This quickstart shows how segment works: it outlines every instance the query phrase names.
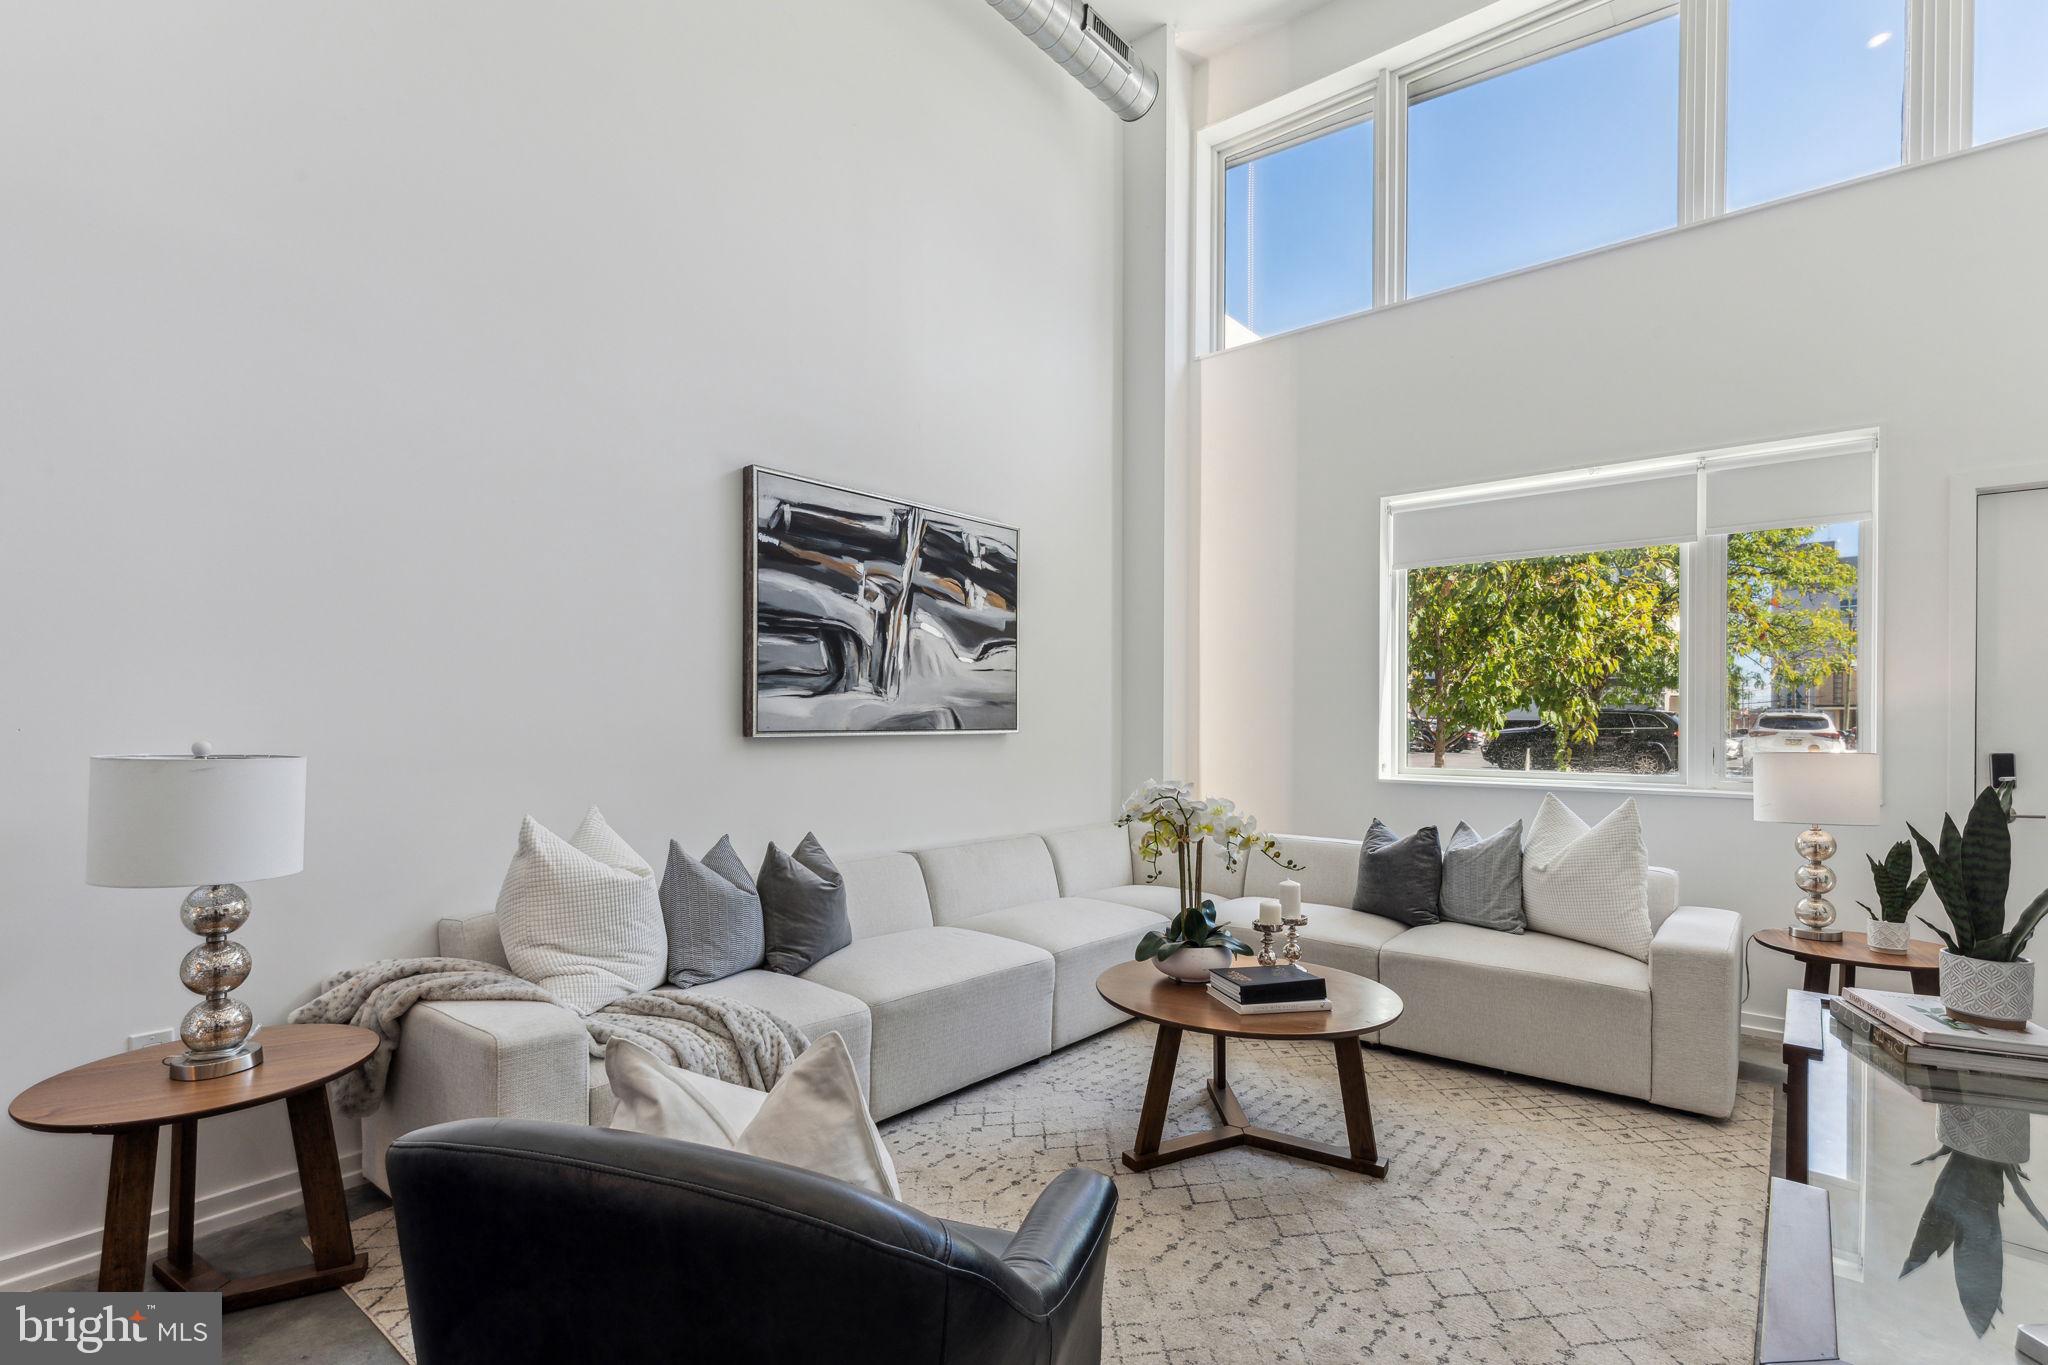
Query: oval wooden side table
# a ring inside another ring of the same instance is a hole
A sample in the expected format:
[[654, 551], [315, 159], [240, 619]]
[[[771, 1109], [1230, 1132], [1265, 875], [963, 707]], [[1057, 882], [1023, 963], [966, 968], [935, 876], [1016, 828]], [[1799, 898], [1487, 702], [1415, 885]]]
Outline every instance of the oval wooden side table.
[[1908, 953], [1885, 953], [1871, 948], [1864, 933], [1846, 930], [1840, 942], [1798, 938], [1780, 928], [1756, 930], [1751, 939], [1762, 947], [1794, 957], [1804, 965], [1803, 990], [1819, 994], [1831, 994], [1830, 973], [1839, 967], [1841, 989], [1855, 985], [1857, 969], [1908, 972], [1914, 994], [1939, 994], [1939, 944], [1921, 939], [1911, 940]]
[[[364, 1277], [368, 1258], [354, 1250], [325, 1085], [361, 1065], [375, 1050], [378, 1035], [364, 1028], [324, 1024], [272, 1026], [261, 1031], [265, 1061], [248, 1071], [200, 1081], [172, 1080], [161, 1059], [185, 1049], [174, 1043], [100, 1059], [42, 1081], [14, 1099], [8, 1115], [24, 1127], [45, 1131], [103, 1133], [113, 1138], [98, 1289], [104, 1292], [141, 1291], [149, 1271], [148, 1242], [159, 1128], [171, 1128], [169, 1240], [166, 1255], [153, 1264], [157, 1281], [174, 1290], [222, 1293], [225, 1312], [346, 1285]], [[197, 1132], [199, 1120], [280, 1100], [287, 1108], [313, 1253], [311, 1265], [240, 1278], [209, 1265], [193, 1250]]]

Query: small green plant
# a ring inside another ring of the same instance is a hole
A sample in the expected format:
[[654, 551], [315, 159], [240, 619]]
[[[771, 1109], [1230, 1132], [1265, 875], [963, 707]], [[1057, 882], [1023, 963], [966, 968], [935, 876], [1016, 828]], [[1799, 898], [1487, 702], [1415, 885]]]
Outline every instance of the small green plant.
[[1170, 923], [1167, 932], [1147, 931], [1136, 947], [1136, 958], [1141, 961], [1151, 959], [1165, 960], [1184, 948], [1226, 948], [1236, 954], [1248, 954], [1251, 950], [1226, 927], [1219, 927], [1216, 922], [1216, 908], [1213, 900], [1205, 900], [1200, 904], [1181, 911]]
[[1905, 924], [1909, 913], [1925, 891], [1930, 875], [1924, 870], [1916, 877], [1910, 877], [1913, 857], [1912, 844], [1906, 840], [1900, 840], [1892, 846], [1883, 862], [1867, 856], [1873, 882], [1879, 901], [1879, 910], [1874, 910], [1866, 903], [1858, 902], [1872, 919], [1895, 924]]
[[1909, 832], [1917, 843], [1928, 879], [1955, 929], [1953, 936], [1921, 917], [1955, 955], [1986, 961], [2018, 961], [2048, 908], [2048, 890], [2033, 899], [2010, 930], [2005, 925], [2011, 866], [2011, 789], [1989, 786], [1978, 796], [1968, 816], [1965, 828], [1959, 832], [1951, 816], [1945, 815], [1939, 847], [1910, 825]]

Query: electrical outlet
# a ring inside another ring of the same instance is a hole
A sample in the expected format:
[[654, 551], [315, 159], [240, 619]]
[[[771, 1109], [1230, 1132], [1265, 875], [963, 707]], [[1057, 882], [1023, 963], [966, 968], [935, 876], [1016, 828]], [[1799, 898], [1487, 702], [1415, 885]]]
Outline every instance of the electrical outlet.
[[175, 1041], [179, 1037], [176, 1028], [163, 1028], [131, 1035], [126, 1040], [126, 1051], [133, 1051]]

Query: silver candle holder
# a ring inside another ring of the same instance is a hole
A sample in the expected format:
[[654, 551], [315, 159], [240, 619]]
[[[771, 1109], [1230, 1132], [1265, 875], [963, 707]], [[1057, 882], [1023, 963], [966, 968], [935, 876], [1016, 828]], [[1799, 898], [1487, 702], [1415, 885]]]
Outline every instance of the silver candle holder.
[[1285, 930], [1286, 940], [1281, 955], [1288, 964], [1295, 964], [1299, 962], [1302, 952], [1298, 936], [1300, 930], [1306, 926], [1308, 917], [1304, 916], [1283, 919], [1282, 923]]

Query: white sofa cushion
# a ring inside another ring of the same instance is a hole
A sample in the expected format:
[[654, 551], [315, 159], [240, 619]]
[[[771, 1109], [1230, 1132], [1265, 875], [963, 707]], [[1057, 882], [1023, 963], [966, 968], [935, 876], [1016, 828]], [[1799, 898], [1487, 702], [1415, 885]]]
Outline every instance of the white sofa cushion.
[[616, 1039], [606, 1049], [606, 1069], [617, 1106], [609, 1127], [733, 1150], [822, 1174], [893, 1199], [900, 1195], [894, 1165], [869, 1113], [844, 1042], [834, 1033], [815, 1040], [785, 1075], [756, 1102], [748, 1091], [668, 1065], [631, 1043]]
[[1351, 907], [1355, 896], [1362, 841], [1357, 839], [1337, 839], [1277, 834], [1278, 851], [1286, 861], [1303, 865], [1299, 870], [1289, 870], [1262, 856], [1253, 856], [1246, 867], [1243, 896], [1276, 899], [1280, 882], [1289, 878], [1301, 883], [1304, 902]]
[[931, 902], [933, 922], [938, 925], [957, 925], [975, 916], [1016, 905], [1057, 899], [1061, 893], [1052, 857], [1043, 839], [1033, 834], [917, 850], [914, 855], [922, 867]]
[[1126, 831], [1112, 823], [1098, 823], [1045, 833], [1042, 837], [1054, 862], [1060, 896], [1087, 896], [1103, 888], [1127, 886], [1133, 882], [1133, 856]]
[[477, 961], [510, 970], [499, 931], [496, 911], [463, 917], [445, 917], [437, 922], [437, 950], [441, 956]]
[[813, 980], [755, 968], [696, 988], [694, 993], [760, 1008], [802, 1031], [814, 1041], [830, 1031], [840, 1034], [864, 1086], [868, 1083], [872, 1031], [870, 1011], [863, 1001]]
[[1627, 800], [1591, 827], [1554, 796], [1546, 794], [1531, 826], [1524, 852], [1523, 894], [1529, 931], [1571, 939], [1647, 962], [1652, 934], [1648, 905], [1648, 860], [1638, 811], [1632, 798]]
[[870, 1108], [877, 1117], [887, 1117], [1049, 1052], [1055, 964], [1050, 953], [1027, 944], [962, 928], [941, 926], [861, 939], [809, 969], [802, 978], [864, 1001], [871, 1013]]
[[[1112, 902], [1144, 910], [1169, 920], [1180, 912], [1180, 890], [1177, 886], [1156, 884], [1148, 885], [1137, 884], [1101, 888], [1088, 893], [1088, 899]], [[1223, 913], [1223, 906], [1229, 902], [1219, 901], [1219, 919]]]
[[1067, 898], [1010, 908], [975, 917], [960, 927], [1030, 944], [1052, 954], [1055, 965], [1050, 1044], [1056, 1049], [1125, 1021], [1129, 1017], [1109, 1005], [1095, 988], [1096, 979], [1111, 966], [1133, 959], [1137, 942], [1145, 933], [1163, 928], [1161, 918], [1150, 911], [1089, 898]]
[[1534, 931], [1515, 936], [1471, 925], [1445, 923], [1409, 929], [1380, 947], [1380, 980], [1403, 997], [1404, 1014], [1379, 1036], [1388, 1045], [1645, 1099], [1651, 1085], [1651, 996], [1649, 967], [1633, 957]]
[[[1309, 922], [1300, 937], [1305, 961], [1379, 979], [1381, 948], [1410, 927], [1382, 916], [1355, 910], [1349, 906], [1304, 902], [1303, 910]], [[1245, 897], [1219, 908], [1219, 922], [1226, 920], [1238, 926], [1239, 936], [1256, 950], [1259, 941], [1249, 926], [1256, 916], [1258, 900], [1272, 897]]]
[[656, 879], [649, 865], [609, 827], [598, 808], [592, 805], [572, 838], [565, 841], [527, 815], [497, 903], [498, 927], [510, 968], [581, 1014], [588, 1014], [621, 997], [658, 986], [664, 980], [667, 964], [666, 939]]
[[849, 859], [839, 864], [847, 893], [847, 912], [854, 939], [929, 927], [933, 924], [931, 906], [922, 869], [914, 856], [899, 851]]

